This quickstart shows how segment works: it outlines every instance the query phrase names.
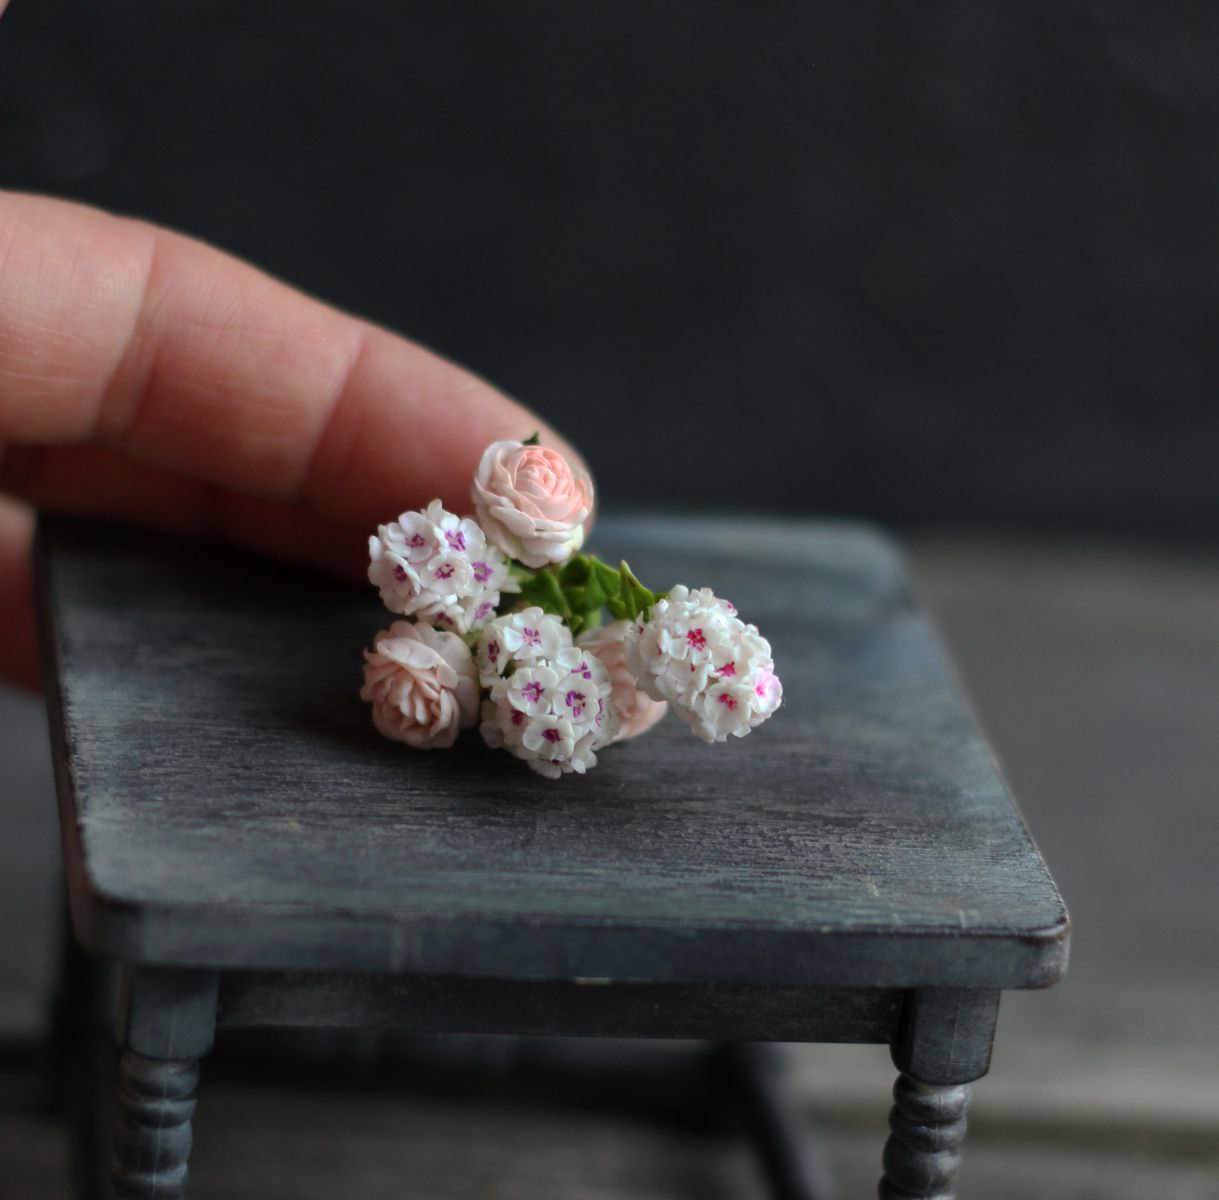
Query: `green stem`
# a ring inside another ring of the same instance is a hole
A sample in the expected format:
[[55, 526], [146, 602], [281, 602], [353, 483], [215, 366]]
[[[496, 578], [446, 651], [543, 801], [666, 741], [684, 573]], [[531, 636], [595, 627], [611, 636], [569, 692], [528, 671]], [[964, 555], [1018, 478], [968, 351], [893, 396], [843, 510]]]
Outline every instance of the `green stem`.
[[625, 561], [616, 569], [594, 555], [578, 553], [562, 565], [552, 565], [532, 572], [514, 563], [513, 574], [520, 582], [520, 592], [510, 600], [508, 608], [515, 609], [535, 605], [562, 618], [576, 634], [600, 624], [603, 610], [607, 610], [616, 619], [634, 619], [649, 609], [661, 597], [646, 587], [637, 577]]

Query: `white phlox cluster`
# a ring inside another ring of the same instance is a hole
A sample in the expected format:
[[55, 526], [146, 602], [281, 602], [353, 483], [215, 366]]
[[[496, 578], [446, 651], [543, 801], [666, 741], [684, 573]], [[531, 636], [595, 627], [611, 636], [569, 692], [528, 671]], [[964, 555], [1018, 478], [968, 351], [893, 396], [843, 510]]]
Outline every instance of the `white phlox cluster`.
[[505, 749], [528, 764], [536, 772], [552, 779], [569, 772], [582, 773], [596, 764], [596, 752], [615, 739], [619, 723], [612, 704], [612, 686], [608, 670], [594, 654], [573, 645], [570, 631], [560, 618], [533, 607], [497, 618], [484, 629], [479, 641], [477, 659], [481, 684], [487, 692], [481, 708], [480, 732], [488, 746]]
[[625, 632], [624, 646], [626, 662], [639, 687], [655, 700], [665, 700], [698, 737], [709, 743], [722, 742], [730, 735], [742, 737], [773, 714], [781, 703], [782, 686], [775, 672], [770, 645], [754, 626], [741, 621], [732, 605], [705, 588], [694, 591], [678, 584]]
[[482, 628], [494, 615], [502, 591], [514, 591], [503, 552], [488, 543], [480, 526], [471, 518], [463, 518], [444, 509], [439, 500], [434, 500], [425, 510], [402, 513], [395, 522], [380, 526], [369, 542], [368, 580], [378, 588], [383, 602], [390, 611], [418, 618], [459, 634]]

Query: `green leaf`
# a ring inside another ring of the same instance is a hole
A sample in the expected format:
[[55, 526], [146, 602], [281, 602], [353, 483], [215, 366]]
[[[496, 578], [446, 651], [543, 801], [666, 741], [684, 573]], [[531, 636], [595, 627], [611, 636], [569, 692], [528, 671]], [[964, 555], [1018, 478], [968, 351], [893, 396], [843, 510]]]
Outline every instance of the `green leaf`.
[[621, 586], [620, 593], [625, 619], [634, 619], [649, 609], [657, 601], [657, 596], [641, 583], [624, 560], [620, 567]]
[[541, 607], [544, 611], [558, 615], [566, 619], [571, 616], [571, 610], [557, 576], [553, 571], [545, 570], [535, 573], [533, 577], [522, 582], [519, 599], [526, 607], [534, 605]]
[[536, 430], [530, 437], [524, 440], [522, 444], [527, 446], [532, 445], [538, 445], [540, 442], [540, 433]]
[[553, 611], [566, 616], [572, 611], [557, 577], [554, 573], [548, 571], [540, 574], [538, 578], [542, 580], [546, 599], [542, 607], [547, 611]]
[[595, 557], [590, 557], [590, 563], [593, 574], [607, 595], [618, 595], [621, 587], [621, 578], [620, 571]]
[[573, 597], [573, 608], [579, 608], [586, 611], [600, 610], [609, 601], [609, 596], [603, 589], [597, 576], [593, 573], [585, 587], [580, 590], [584, 598], [584, 604], [577, 605]]
[[591, 628], [600, 623], [600, 615], [599, 611], [577, 612], [568, 622], [573, 637], [577, 637], [586, 629]]
[[577, 554], [567, 561], [559, 571], [559, 579], [570, 611], [579, 617], [581, 628], [591, 628], [600, 623], [602, 609], [621, 595], [621, 577], [619, 572], [590, 554]]
[[581, 586], [587, 583], [592, 573], [591, 566], [591, 561], [588, 556], [577, 554], [565, 563], [560, 572], [560, 578], [565, 588], [572, 586]]
[[621, 594], [621, 578], [619, 572], [594, 559], [591, 562], [591, 569], [588, 590], [590, 601], [589, 607], [603, 607]]

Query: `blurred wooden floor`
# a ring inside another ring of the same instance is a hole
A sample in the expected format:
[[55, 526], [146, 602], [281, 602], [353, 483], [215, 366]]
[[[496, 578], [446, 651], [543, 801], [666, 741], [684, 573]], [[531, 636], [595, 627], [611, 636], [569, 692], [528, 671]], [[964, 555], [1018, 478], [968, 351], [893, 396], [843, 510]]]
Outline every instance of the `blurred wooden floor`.
[[[911, 552], [922, 596], [937, 618], [1020, 802], [1071, 907], [1074, 923], [1071, 973], [1057, 990], [1005, 996], [992, 1074], [976, 1086], [962, 1179], [963, 1197], [1219, 1199], [1219, 838], [1219, 563], [1112, 550], [923, 539]], [[514, 1092], [511, 1079], [458, 1094], [410, 1090], [409, 1081], [356, 1090], [322, 1082], [304, 1089], [225, 1075], [204, 1089], [191, 1196], [309, 1200], [332, 1196], [608, 1200], [660, 1197], [761, 1197], [749, 1153], [735, 1138], [697, 1133], [659, 1115], [600, 1101], [592, 1077], [554, 1095]], [[0, 693], [0, 1200], [56, 1200], [67, 1195], [63, 1130], [38, 1114], [35, 1057], [54, 942], [56, 835], [39, 706]], [[892, 1073], [885, 1052], [877, 1047], [810, 1047], [798, 1053], [801, 1098], [819, 1124], [844, 1199], [874, 1195]], [[583, 1087], [589, 1102], [574, 1103], [570, 1089]]]

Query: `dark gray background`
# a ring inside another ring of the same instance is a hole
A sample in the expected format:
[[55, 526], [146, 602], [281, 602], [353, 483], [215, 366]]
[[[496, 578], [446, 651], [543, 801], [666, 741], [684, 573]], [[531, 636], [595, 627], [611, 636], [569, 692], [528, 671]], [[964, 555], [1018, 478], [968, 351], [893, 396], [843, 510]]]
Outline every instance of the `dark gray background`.
[[1219, 9], [1208, 3], [666, 3], [302, 3], [16, 0], [0, 26], [0, 184], [55, 192], [156, 219], [212, 240], [327, 298], [403, 330], [477, 369], [549, 415], [589, 452], [607, 505], [667, 504], [859, 513], [894, 522], [1004, 525], [1212, 539], [1219, 508], [1214, 466], [1219, 445]]

